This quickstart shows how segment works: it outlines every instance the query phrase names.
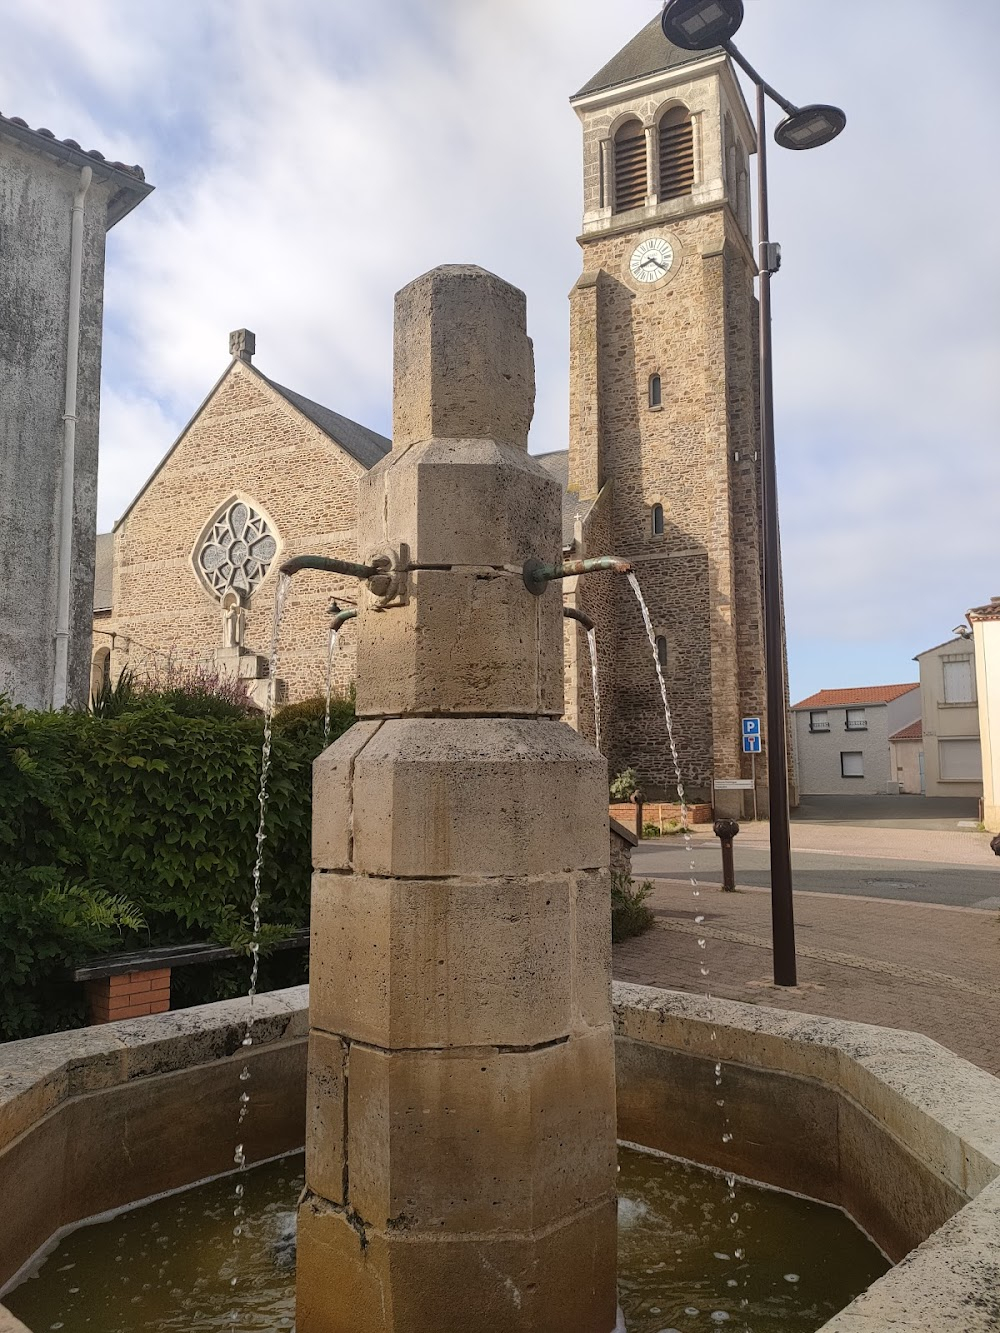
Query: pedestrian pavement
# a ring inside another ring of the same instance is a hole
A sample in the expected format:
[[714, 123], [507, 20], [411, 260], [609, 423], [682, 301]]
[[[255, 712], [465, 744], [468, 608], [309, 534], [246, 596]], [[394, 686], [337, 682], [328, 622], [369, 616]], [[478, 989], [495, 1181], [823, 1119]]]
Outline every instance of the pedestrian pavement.
[[995, 1075], [1000, 1075], [1000, 912], [824, 893], [795, 893], [798, 986], [777, 988], [773, 982], [769, 890], [747, 888], [728, 894], [716, 886], [673, 877], [656, 880], [648, 904], [654, 912], [654, 926], [645, 934], [614, 947], [613, 971], [620, 980], [921, 1032]]

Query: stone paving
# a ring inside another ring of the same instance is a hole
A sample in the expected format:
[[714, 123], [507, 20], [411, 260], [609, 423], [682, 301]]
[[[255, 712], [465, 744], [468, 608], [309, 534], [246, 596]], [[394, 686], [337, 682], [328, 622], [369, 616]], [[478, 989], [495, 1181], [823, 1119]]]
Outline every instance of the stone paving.
[[991, 911], [828, 894], [795, 894], [799, 986], [785, 989], [773, 986], [769, 891], [752, 888], [724, 894], [714, 885], [701, 885], [696, 899], [690, 881], [656, 879], [650, 902], [656, 922], [647, 934], [614, 947], [614, 977], [620, 980], [922, 1032], [996, 1076], [1000, 1069], [1000, 913]]

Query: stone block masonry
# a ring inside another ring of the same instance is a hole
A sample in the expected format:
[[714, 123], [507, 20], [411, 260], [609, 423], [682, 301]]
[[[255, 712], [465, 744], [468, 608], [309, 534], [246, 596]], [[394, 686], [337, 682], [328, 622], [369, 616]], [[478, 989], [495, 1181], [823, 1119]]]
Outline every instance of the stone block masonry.
[[396, 298], [395, 447], [361, 482], [358, 549], [366, 560], [386, 553], [416, 566], [387, 606], [362, 587], [357, 621], [359, 722], [315, 763], [309, 1075], [306, 1184], [298, 1224], [297, 1328], [303, 1333], [611, 1333], [616, 1321], [615, 1089], [610, 994], [609, 849], [606, 764], [584, 738], [562, 722], [562, 596], [557, 586], [533, 597], [520, 575], [526, 558], [558, 559], [562, 534], [560, 485], [524, 452], [534, 394], [523, 294], [480, 269], [450, 267], [420, 277]]

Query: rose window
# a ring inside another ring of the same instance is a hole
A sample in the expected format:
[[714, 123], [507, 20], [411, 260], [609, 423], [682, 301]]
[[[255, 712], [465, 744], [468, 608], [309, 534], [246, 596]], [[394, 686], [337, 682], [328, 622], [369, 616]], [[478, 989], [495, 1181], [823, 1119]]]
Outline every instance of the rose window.
[[202, 535], [196, 550], [194, 563], [199, 574], [209, 589], [220, 598], [231, 588], [248, 597], [265, 576], [277, 552], [277, 542], [265, 518], [245, 501], [235, 500], [227, 503]]

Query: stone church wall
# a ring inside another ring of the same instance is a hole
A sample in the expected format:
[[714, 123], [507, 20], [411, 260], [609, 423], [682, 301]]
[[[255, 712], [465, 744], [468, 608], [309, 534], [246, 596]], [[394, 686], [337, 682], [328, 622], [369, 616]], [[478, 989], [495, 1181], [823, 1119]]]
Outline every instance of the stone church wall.
[[[265, 578], [253, 592], [246, 608], [245, 645], [265, 658], [270, 648], [277, 567], [285, 558], [307, 552], [355, 559], [357, 482], [364, 469], [286, 402], [252, 369], [236, 361], [116, 530], [114, 614], [95, 623], [95, 648], [113, 641], [112, 677], [127, 667], [141, 675], [162, 675], [172, 662], [188, 667], [214, 665], [214, 649], [222, 644], [222, 615], [219, 601], [201, 585], [190, 559], [197, 540], [216, 510], [236, 494], [267, 516], [279, 546]], [[278, 680], [286, 682], [289, 702], [319, 694], [324, 690], [331, 599], [351, 606], [356, 593], [353, 581], [308, 571], [294, 577], [282, 624]], [[346, 691], [354, 674], [353, 630], [347, 626], [335, 664], [334, 690]]]

